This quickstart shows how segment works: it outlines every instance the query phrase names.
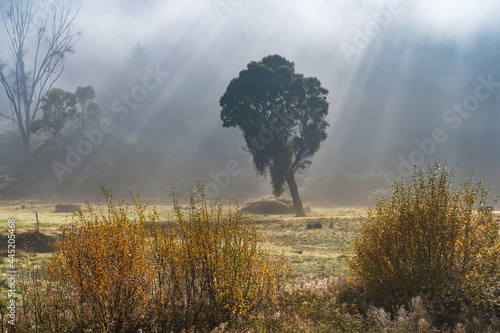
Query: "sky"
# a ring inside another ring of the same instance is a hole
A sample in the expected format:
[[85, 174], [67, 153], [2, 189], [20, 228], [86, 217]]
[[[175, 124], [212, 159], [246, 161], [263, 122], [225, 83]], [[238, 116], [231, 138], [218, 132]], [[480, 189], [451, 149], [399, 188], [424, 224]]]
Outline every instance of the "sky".
[[[65, 58], [63, 74], [55, 85], [71, 92], [78, 86], [92, 85], [96, 88], [98, 102], [114, 128], [68, 175], [79, 185], [92, 178], [112, 187], [135, 189], [160, 196], [166, 195], [173, 185], [181, 190], [201, 179], [214, 196], [246, 198], [272, 194], [268, 179], [257, 177], [249, 157], [241, 148], [243, 141], [240, 130], [221, 127], [219, 100], [229, 83], [251, 61], [258, 61], [269, 54], [279, 54], [294, 62], [296, 71], [307, 76], [317, 77], [329, 92], [328, 138], [313, 159], [311, 167], [297, 178], [304, 199], [331, 205], [366, 202], [369, 192], [385, 186], [396, 177], [407, 176], [410, 165], [422, 166], [437, 157], [446, 161], [461, 176], [471, 172], [500, 190], [499, 112], [500, 94], [500, 5], [497, 1], [405, 0], [386, 1], [366, 0], [310, 1], [246, 0], [112, 0], [108, 1], [84, 0], [73, 28], [81, 33], [73, 54]], [[0, 57], [10, 59], [4, 32], [0, 29]], [[137, 98], [127, 106], [123, 97], [135, 93]], [[144, 90], [147, 75], [154, 77], [146, 83], [156, 83], [154, 88]], [[0, 90], [0, 107], [7, 107], [5, 94]], [[39, 1], [41, 11], [50, 2]], [[1, 154], [13, 154], [11, 149], [4, 148]], [[235, 163], [239, 172], [228, 172]], [[3, 120], [4, 129], [12, 125]], [[64, 163], [64, 153], [58, 161]]]

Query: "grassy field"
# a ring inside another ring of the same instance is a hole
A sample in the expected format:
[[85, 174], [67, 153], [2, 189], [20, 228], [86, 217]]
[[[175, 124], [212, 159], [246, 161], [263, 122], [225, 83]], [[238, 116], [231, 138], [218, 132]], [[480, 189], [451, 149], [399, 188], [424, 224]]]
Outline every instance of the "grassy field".
[[320, 217], [303, 219], [297, 218], [283, 218], [261, 219], [261, 230], [264, 242], [278, 253], [284, 253], [286, 257], [293, 267], [292, 279], [299, 279], [310, 280], [316, 278], [324, 278], [338, 275], [347, 271], [343, 260], [353, 237], [362, 220], [360, 216], [347, 216], [345, 217]]
[[[296, 218], [291, 215], [252, 215], [254, 223], [259, 223], [263, 242], [269, 248], [279, 253], [283, 253], [293, 266], [292, 280], [308, 280], [338, 275], [347, 271], [343, 260], [351, 240], [362, 220], [362, 216], [366, 211], [362, 208], [313, 208], [306, 218]], [[11, 201], [0, 203], [0, 253], [3, 259], [2, 272], [6, 270], [7, 230], [7, 221], [13, 217], [16, 221], [17, 234], [16, 243], [19, 250], [32, 250], [36, 247], [41, 259], [48, 256], [58, 235], [58, 227], [72, 221], [72, 213], [55, 213], [55, 204], [36, 202], [31, 207], [31, 202]], [[173, 206], [155, 206], [161, 221], [168, 221], [173, 219], [174, 215]], [[34, 233], [36, 225], [35, 210], [39, 216], [40, 235], [35, 238]]]
[[55, 213], [55, 204], [44, 203], [40, 202], [34, 202], [11, 201], [0, 203], [0, 230], [8, 228], [7, 221], [13, 217], [16, 221], [16, 228], [36, 228], [36, 219], [35, 212], [38, 212], [39, 222], [39, 226], [44, 228], [51, 227], [57, 227], [71, 221], [72, 217], [72, 213]]
[[[283, 254], [292, 268], [292, 272], [288, 279], [289, 285], [281, 291], [286, 303], [268, 303], [265, 307], [256, 309], [248, 318], [234, 327], [220, 332], [258, 331], [269, 332], [464, 332], [499, 332], [500, 325], [495, 316], [482, 315], [480, 322], [476, 317], [476, 312], [458, 311], [452, 313], [465, 319], [452, 325], [457, 328], [452, 331], [444, 326], [443, 330], [438, 329], [432, 318], [437, 312], [421, 302], [405, 311], [398, 311], [391, 319], [390, 314], [381, 308], [368, 308], [363, 293], [358, 290], [344, 278], [348, 270], [344, 260], [349, 250], [350, 245], [365, 217], [366, 208], [321, 208], [313, 207], [306, 218], [297, 218], [292, 215], [249, 215], [248, 222], [259, 225], [260, 235], [264, 246], [274, 252]], [[54, 204], [38, 202], [34, 203], [15, 202], [0, 203], [0, 247], [2, 282], [0, 289], [5, 296], [8, 289], [5, 280], [9, 265], [7, 254], [8, 242], [7, 220], [14, 217], [17, 222], [15, 267], [21, 279], [29, 280], [34, 268], [51, 257], [53, 246], [59, 234], [58, 227], [72, 221], [72, 214], [64, 213], [54, 213]], [[160, 222], [174, 221], [174, 208], [169, 205], [158, 205], [154, 207], [159, 214]], [[35, 233], [34, 211], [38, 211], [40, 220], [40, 234]], [[182, 212], [188, 207], [182, 207]]]

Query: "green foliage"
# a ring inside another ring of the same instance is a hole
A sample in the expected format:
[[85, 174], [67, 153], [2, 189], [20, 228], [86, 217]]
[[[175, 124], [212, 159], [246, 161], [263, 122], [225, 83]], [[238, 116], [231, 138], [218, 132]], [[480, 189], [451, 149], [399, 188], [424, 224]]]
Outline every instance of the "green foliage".
[[84, 131], [89, 123], [93, 123], [95, 126], [99, 126], [100, 118], [102, 114], [101, 108], [93, 101], [95, 98], [95, 90], [91, 85], [84, 87], [77, 87], [76, 93], [67, 92], [58, 88], [54, 88], [48, 91], [41, 100], [41, 108], [43, 112], [42, 118], [36, 119], [32, 122], [31, 127], [32, 133], [48, 135], [48, 137], [37, 150], [38, 153], [57, 151], [61, 143], [64, 128], [69, 124], [73, 122], [78, 130]]
[[[325, 99], [329, 91], [321, 87], [320, 81], [313, 77], [307, 78], [300, 74], [295, 73], [294, 63], [278, 55], [272, 55], [264, 58], [259, 62], [250, 62], [245, 70], [241, 71], [238, 77], [232, 80], [220, 100], [222, 110], [220, 115], [224, 127], [237, 127], [241, 129], [248, 147], [253, 156], [254, 165], [260, 175], [265, 175], [269, 169], [273, 190], [273, 194], [277, 197], [283, 193], [285, 181], [290, 185], [296, 187], [293, 175], [299, 170], [304, 169], [311, 164], [310, 158], [319, 150], [321, 142], [327, 138], [326, 129], [329, 125], [325, 119], [328, 112], [328, 103]], [[292, 192], [295, 203], [299, 195]]]
[[410, 299], [423, 294], [435, 306], [437, 317], [453, 309], [459, 312], [461, 303], [492, 309], [499, 306], [500, 249], [499, 218], [492, 213], [492, 205], [487, 200], [488, 191], [481, 183], [473, 184], [472, 179], [460, 182], [458, 187], [452, 187], [453, 172], [448, 171], [436, 160], [425, 170], [415, 170], [409, 183], [405, 184], [403, 180], [394, 184], [391, 197], [379, 201], [375, 207], [369, 209], [367, 219], [353, 243], [352, 255], [348, 260], [348, 265], [366, 288], [375, 304], [391, 309], [407, 303]]
[[102, 115], [102, 111], [98, 104], [94, 102], [96, 95], [95, 89], [91, 86], [87, 86], [83, 87], [79, 86], [76, 91], [75, 94], [76, 101], [80, 111], [77, 113], [78, 127], [84, 132], [87, 128], [89, 123], [90, 123], [97, 127], [100, 125], [100, 120]]
[[31, 126], [31, 131], [34, 133], [42, 133], [47, 135], [55, 142], [60, 143], [61, 141], [63, 128], [71, 121], [75, 119], [77, 110], [76, 105], [76, 100], [73, 94], [57, 88], [53, 88], [47, 92], [41, 101], [41, 108], [43, 111], [43, 115], [41, 119], [34, 120]]
[[37, 148], [35, 151], [35, 156], [40, 158], [41, 157], [46, 157], [53, 158], [58, 152], [60, 148], [60, 143], [58, 142], [53, 138], [46, 138]]

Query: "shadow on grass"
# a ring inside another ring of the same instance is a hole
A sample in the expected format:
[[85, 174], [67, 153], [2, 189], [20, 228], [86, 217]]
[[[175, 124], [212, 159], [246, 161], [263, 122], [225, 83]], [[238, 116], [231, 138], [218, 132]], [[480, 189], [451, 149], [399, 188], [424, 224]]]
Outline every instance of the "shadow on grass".
[[[15, 248], [16, 252], [20, 251], [42, 253], [47, 253], [55, 251], [53, 245], [55, 244], [57, 237], [54, 235], [50, 235], [42, 233], [38, 233], [35, 231], [29, 231], [27, 232], [19, 232], [15, 234]], [[0, 236], [0, 253], [4, 254], [7, 253], [8, 243], [8, 238], [6, 233], [2, 233]]]

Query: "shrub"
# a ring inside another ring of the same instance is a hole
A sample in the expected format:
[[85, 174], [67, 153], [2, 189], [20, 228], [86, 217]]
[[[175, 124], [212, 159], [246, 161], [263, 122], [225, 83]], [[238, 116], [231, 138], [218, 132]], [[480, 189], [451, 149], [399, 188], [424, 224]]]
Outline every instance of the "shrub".
[[374, 303], [389, 309], [396, 309], [418, 295], [423, 295], [442, 312], [444, 307], [449, 311], [463, 302], [491, 309], [499, 305], [500, 242], [498, 217], [493, 214], [491, 203], [487, 201], [488, 190], [481, 183], [473, 184], [472, 179], [460, 182], [458, 187], [452, 187], [453, 172], [448, 171], [438, 161], [428, 165], [427, 170], [415, 170], [408, 185], [402, 180], [393, 184], [391, 196], [378, 202], [375, 207], [368, 210], [368, 216], [357, 237], [353, 242], [352, 254], [348, 259], [348, 265], [355, 275], [368, 290]]
[[72, 319], [78, 322], [78, 326], [102, 332], [114, 332], [131, 331], [145, 325], [151, 302], [151, 287], [153, 283], [153, 266], [149, 256], [147, 227], [157, 218], [154, 211], [147, 214], [145, 205], [141, 204], [136, 197], [131, 196], [134, 212], [132, 218], [128, 211], [125, 198], [116, 203], [110, 191], [102, 190], [107, 203], [106, 207], [87, 205], [84, 209], [80, 208], [76, 216], [77, 222], [60, 228], [62, 233], [56, 244], [56, 252], [47, 266], [48, 280], [57, 281], [67, 287], [67, 292], [72, 293], [78, 302], [67, 305], [73, 315]]
[[190, 208], [186, 214], [181, 209], [178, 203], [178, 196], [174, 196], [174, 207], [177, 217], [176, 223], [168, 224], [164, 229], [154, 228], [152, 240], [153, 257], [159, 276], [159, 291], [157, 301], [166, 311], [157, 315], [169, 327], [180, 329], [194, 327], [205, 329], [213, 328], [224, 322], [234, 322], [238, 319], [242, 318], [262, 302], [273, 301], [283, 283], [282, 279], [287, 270], [283, 256], [273, 256], [259, 244], [258, 227], [252, 224], [252, 220], [246, 220], [239, 209], [224, 212], [222, 203], [208, 204], [204, 191], [201, 185], [197, 190], [190, 192]]
[[30, 254], [23, 258], [27, 265], [23, 265], [16, 280], [19, 287], [19, 294], [18, 305], [16, 316], [15, 332], [77, 332], [81, 327], [80, 323], [75, 319], [75, 310], [80, 300], [73, 297], [74, 295], [68, 292], [67, 286], [56, 281], [46, 281], [45, 270], [39, 263], [34, 254]]
[[[259, 240], [258, 227], [244, 218], [240, 210], [224, 210], [222, 203], [209, 204], [201, 186], [195, 191], [191, 191], [189, 210], [182, 210], [178, 203], [178, 196], [174, 196], [174, 204], [177, 220], [160, 225], [156, 223], [158, 216], [154, 209], [150, 211], [135, 197], [131, 195], [116, 203], [110, 191], [102, 190], [108, 206], [94, 206], [88, 205], [76, 214], [76, 223], [61, 227], [62, 233], [56, 244], [56, 252], [46, 267], [52, 290], [65, 290], [63, 294], [70, 297], [55, 297], [45, 286], [43, 296], [64, 309], [64, 320], [71, 323], [66, 326], [74, 329], [101, 332], [135, 332], [141, 329], [148, 331], [180, 331], [184, 329], [211, 329], [225, 322], [233, 324], [265, 301], [272, 301], [280, 291], [287, 270], [283, 256], [276, 256], [261, 246]], [[34, 304], [43, 304], [39, 296]], [[133, 211], [128, 208], [131, 203]]]

